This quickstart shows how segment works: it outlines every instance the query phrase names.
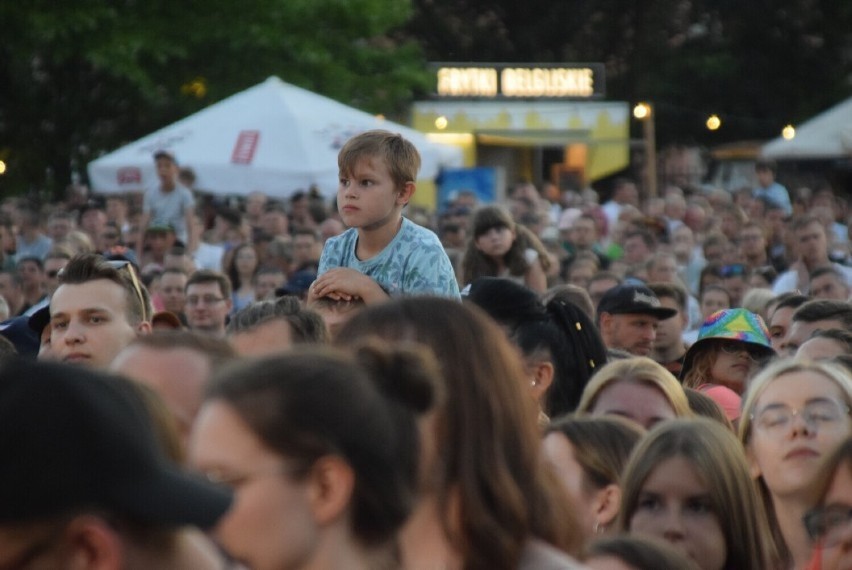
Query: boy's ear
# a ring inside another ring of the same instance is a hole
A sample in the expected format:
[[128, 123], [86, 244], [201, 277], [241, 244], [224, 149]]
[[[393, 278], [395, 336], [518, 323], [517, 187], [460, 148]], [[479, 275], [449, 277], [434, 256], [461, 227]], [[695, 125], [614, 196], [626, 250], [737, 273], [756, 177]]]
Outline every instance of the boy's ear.
[[398, 206], [399, 205], [404, 206], [408, 204], [416, 189], [416, 185], [413, 181], [409, 181], [404, 184], [398, 193], [396, 202]]

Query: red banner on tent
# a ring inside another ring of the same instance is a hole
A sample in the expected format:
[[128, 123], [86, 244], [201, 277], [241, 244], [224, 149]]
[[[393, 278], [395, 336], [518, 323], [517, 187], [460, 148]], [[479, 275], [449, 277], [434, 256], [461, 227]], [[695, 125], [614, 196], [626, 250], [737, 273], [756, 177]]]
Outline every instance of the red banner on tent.
[[240, 131], [231, 158], [231, 162], [237, 164], [251, 164], [259, 140], [260, 132], [256, 130], [250, 130], [248, 131]]

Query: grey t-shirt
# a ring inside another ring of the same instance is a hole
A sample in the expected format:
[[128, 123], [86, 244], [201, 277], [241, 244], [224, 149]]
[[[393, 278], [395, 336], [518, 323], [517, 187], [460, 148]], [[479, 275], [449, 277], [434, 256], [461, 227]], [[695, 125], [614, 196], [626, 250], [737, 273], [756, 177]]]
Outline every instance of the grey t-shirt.
[[177, 237], [186, 244], [188, 233], [185, 220], [185, 210], [194, 208], [194, 199], [191, 191], [184, 186], [178, 184], [171, 192], [163, 192], [160, 187], [147, 190], [144, 195], [143, 204], [143, 213], [151, 215], [149, 225], [171, 225], [175, 230]]

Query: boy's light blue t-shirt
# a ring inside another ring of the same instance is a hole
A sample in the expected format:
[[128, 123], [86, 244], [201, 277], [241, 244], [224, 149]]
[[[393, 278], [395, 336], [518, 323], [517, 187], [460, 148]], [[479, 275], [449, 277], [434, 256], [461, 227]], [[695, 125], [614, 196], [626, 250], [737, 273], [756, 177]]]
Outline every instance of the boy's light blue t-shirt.
[[341, 235], [328, 239], [323, 249], [319, 264], [318, 276], [335, 267], [346, 267], [354, 269], [376, 281], [391, 297], [405, 295], [428, 294], [461, 299], [453, 268], [440, 241], [433, 232], [403, 218], [401, 229], [390, 243], [377, 255], [365, 261], [359, 260], [355, 254], [358, 236], [357, 228], [350, 228]]

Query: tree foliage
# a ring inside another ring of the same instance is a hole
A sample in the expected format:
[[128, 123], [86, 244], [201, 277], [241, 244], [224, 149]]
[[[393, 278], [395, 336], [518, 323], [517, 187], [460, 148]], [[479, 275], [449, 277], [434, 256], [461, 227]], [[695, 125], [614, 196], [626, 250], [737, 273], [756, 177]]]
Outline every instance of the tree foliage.
[[429, 79], [417, 44], [390, 33], [410, 18], [410, 3], [398, 0], [186, 0], [178, 3], [162, 0], [78, 0], [71, 2], [32, 0], [24, 3], [0, 2], [0, 21], [5, 25], [0, 44], [0, 157], [10, 167], [0, 182], [4, 194], [14, 190], [61, 189], [95, 157], [273, 75], [368, 111], [394, 115], [403, 113], [413, 96], [425, 90]]
[[[0, 2], [0, 158], [10, 165], [0, 190], [62, 187], [94, 157], [275, 74], [288, 81], [366, 110], [400, 117], [414, 98], [425, 96], [432, 86], [424, 61], [525, 62], [603, 62], [607, 70], [607, 98], [628, 101], [649, 100], [655, 104], [659, 143], [691, 142], [712, 143], [775, 137], [783, 124], [799, 122], [849, 96], [852, 71], [852, 3], [838, 0], [655, 0], [641, 3], [634, 0], [343, 0], [183, 0], [81, 0], [69, 1]], [[713, 134], [704, 129], [704, 119], [713, 112], [722, 118], [722, 128]]]

